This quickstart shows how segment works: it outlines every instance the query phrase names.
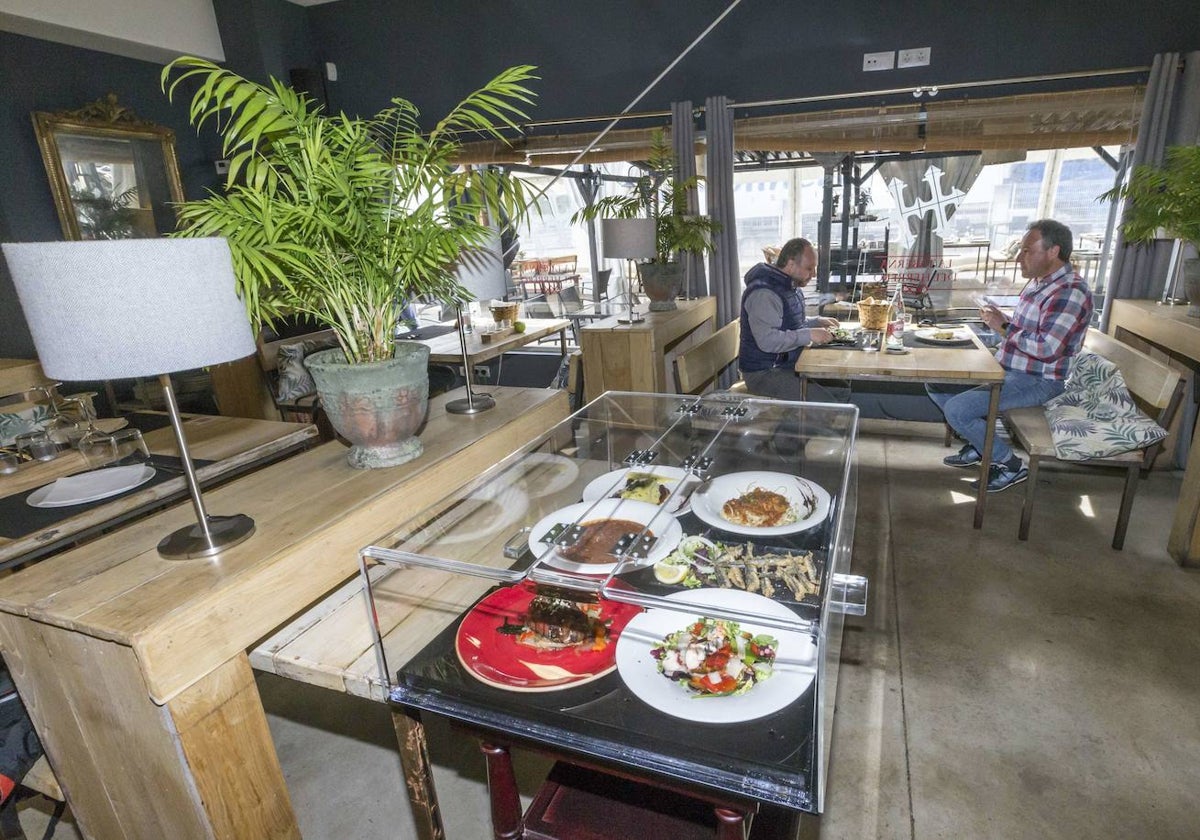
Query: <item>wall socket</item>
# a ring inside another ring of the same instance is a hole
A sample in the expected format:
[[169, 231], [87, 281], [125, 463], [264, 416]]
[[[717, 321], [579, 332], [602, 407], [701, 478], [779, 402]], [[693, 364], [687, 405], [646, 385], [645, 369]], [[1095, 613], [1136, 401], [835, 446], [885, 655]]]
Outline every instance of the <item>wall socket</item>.
[[925, 47], [923, 48], [915, 48], [900, 50], [898, 54], [898, 59], [897, 66], [900, 68], [926, 66], [930, 64], [931, 52], [931, 48]]
[[895, 51], [887, 51], [883, 52], [865, 53], [863, 56], [863, 71], [873, 71], [890, 70], [894, 68], [895, 64]]
[[487, 365], [474, 365], [475, 379], [477, 381], [486, 381], [490, 379], [491, 371]]

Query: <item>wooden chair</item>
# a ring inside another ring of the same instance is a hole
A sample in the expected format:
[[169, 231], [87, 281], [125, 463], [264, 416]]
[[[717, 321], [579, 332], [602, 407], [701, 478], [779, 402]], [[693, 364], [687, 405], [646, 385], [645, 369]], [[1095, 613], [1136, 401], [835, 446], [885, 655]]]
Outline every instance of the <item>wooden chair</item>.
[[492, 742], [480, 742], [486, 760], [494, 837], [509, 840], [627, 840], [636, 836], [677, 840], [744, 840], [754, 806], [708, 797], [702, 798], [671, 787], [653, 785], [616, 774], [561, 761], [555, 765], [526, 812], [522, 815], [509, 747]]
[[327, 329], [306, 334], [264, 342], [260, 335], [258, 346], [258, 360], [271, 396], [283, 420], [315, 423], [322, 431], [323, 438], [329, 433], [328, 439], [332, 439], [332, 430], [320, 409], [319, 399], [315, 392], [285, 400], [278, 400], [279, 361], [280, 349], [285, 346], [307, 341], [328, 341], [336, 339], [333, 329]]
[[[1128, 389], [1140, 407], [1149, 412], [1159, 425], [1168, 429], [1181, 402], [1183, 391], [1183, 382], [1180, 373], [1166, 364], [1095, 329], [1090, 329], [1083, 347], [1117, 365], [1121, 371]], [[1029, 475], [1025, 485], [1025, 496], [1018, 536], [1020, 540], [1028, 540], [1040, 461], [1056, 458], [1049, 425], [1042, 405], [1006, 411], [1005, 420], [1014, 438], [1029, 454]], [[1087, 466], [1117, 467], [1125, 469], [1125, 482], [1112, 544], [1113, 549], [1122, 549], [1141, 470], [1149, 469], [1160, 448], [1159, 442], [1142, 449], [1103, 458], [1065, 462]]]
[[[709, 387], [730, 364], [736, 364], [738, 358], [740, 341], [740, 321], [734, 320], [701, 342], [676, 356], [674, 362], [678, 394], [699, 394]], [[738, 381], [729, 390], [745, 393], [745, 383]]]

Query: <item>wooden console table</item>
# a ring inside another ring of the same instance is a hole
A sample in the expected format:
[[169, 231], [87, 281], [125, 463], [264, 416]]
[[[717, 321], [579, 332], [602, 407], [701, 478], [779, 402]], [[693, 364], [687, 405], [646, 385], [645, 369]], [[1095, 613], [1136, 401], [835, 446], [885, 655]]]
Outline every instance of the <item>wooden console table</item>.
[[[1112, 300], [1107, 331], [1119, 339], [1131, 334], [1185, 362], [1195, 371], [1200, 369], [1200, 319], [1187, 316], [1185, 306], [1164, 306], [1153, 300]], [[1180, 564], [1192, 566], [1200, 564], [1200, 423], [1197, 423], [1191, 442], [1181, 490], [1168, 542], [1168, 551]]]
[[344, 445], [330, 442], [205, 493], [211, 512], [242, 512], [256, 519], [256, 535], [213, 560], [165, 561], [156, 554], [158, 539], [194, 518], [190, 505], [173, 507], [0, 581], [0, 646], [84, 836], [101, 840], [168, 837], [177, 840], [299, 838], [299, 832], [247, 656], [248, 649], [357, 573], [357, 550], [373, 537], [426, 508], [567, 415], [565, 391], [496, 387], [497, 408], [475, 416], [447, 415], [445, 401], [464, 395], [460, 390], [431, 399], [429, 419], [421, 437], [426, 452], [415, 461], [389, 469], [355, 471], [346, 462]]
[[672, 363], [675, 353], [684, 350], [713, 333], [715, 326], [716, 300], [713, 296], [677, 302], [677, 309], [663, 312], [644, 311], [644, 320], [636, 323], [620, 323], [617, 316], [595, 322], [580, 329], [580, 343], [583, 357], [586, 398], [591, 401], [606, 391], [631, 391], [655, 393], [670, 393], [675, 391]]

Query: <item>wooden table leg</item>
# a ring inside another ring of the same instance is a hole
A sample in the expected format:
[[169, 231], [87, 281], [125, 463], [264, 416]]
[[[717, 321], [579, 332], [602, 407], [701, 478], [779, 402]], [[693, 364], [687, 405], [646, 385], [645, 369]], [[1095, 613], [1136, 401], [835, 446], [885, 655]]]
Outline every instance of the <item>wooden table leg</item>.
[[987, 487], [994, 445], [995, 428], [998, 412], [1002, 382], [997, 382], [991, 386], [991, 391], [987, 419], [987, 426], [981, 464], [980, 484], [976, 503], [974, 519], [974, 529], [981, 529], [984, 517], [987, 494]]
[[1168, 553], [1182, 566], [1200, 566], [1200, 421], [1195, 428], [1183, 477], [1183, 481], [1168, 541]]
[[418, 711], [411, 709], [398, 709], [393, 706], [392, 717], [398, 740], [403, 771], [417, 833], [418, 840], [445, 840], [445, 833], [434, 783], [425, 730]]
[[248, 837], [299, 840], [300, 834], [246, 654], [225, 662], [163, 706], [151, 701], [136, 654], [130, 647], [4, 613], [0, 617], [0, 642], [16, 683], [84, 836], [101, 840], [168, 837], [174, 840], [237, 840]]

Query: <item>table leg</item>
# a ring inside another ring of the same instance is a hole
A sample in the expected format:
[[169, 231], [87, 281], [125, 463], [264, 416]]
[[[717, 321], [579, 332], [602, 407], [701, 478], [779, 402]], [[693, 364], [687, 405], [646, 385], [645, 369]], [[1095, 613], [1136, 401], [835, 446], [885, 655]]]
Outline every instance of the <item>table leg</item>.
[[1183, 481], [1168, 541], [1168, 552], [1180, 565], [1193, 567], [1200, 564], [1200, 423], [1196, 423], [1183, 477]]
[[987, 426], [980, 470], [980, 484], [976, 503], [974, 519], [974, 528], [979, 530], [982, 526], [987, 496], [987, 483], [991, 466], [996, 423], [1002, 383], [998, 382], [991, 386], [991, 391], [987, 419]]
[[393, 725], [397, 735], [405, 781], [417, 834], [418, 840], [445, 840], [445, 832], [440, 813], [424, 727], [418, 711], [411, 709], [397, 709], [393, 707], [392, 715]]

